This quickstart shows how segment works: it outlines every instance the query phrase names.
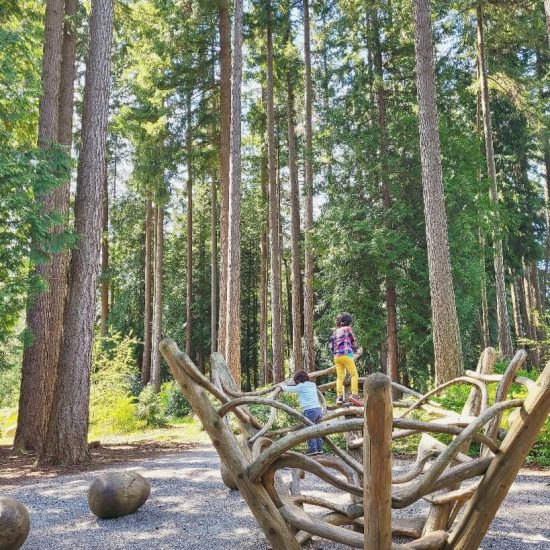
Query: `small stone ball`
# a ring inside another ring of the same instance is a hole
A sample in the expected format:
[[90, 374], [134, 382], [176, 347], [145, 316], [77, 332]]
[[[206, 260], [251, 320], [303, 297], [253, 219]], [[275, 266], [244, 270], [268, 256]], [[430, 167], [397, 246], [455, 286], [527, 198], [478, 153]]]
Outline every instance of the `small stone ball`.
[[136, 472], [124, 471], [112, 472], [105, 473], [96, 478], [88, 490], [88, 501], [91, 512], [98, 517], [103, 519], [120, 517], [134, 512], [144, 504], [150, 495], [150, 484], [146, 479]]
[[17, 500], [10, 497], [0, 497], [0, 550], [16, 550], [21, 547], [27, 538], [30, 528], [30, 519], [29, 514], [25, 506]]

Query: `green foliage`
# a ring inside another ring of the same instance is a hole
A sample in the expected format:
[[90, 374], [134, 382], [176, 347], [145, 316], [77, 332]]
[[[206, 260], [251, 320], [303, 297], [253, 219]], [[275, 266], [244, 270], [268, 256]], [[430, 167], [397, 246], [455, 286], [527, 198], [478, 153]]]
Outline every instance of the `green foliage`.
[[107, 337], [95, 339], [94, 343], [91, 380], [90, 405], [90, 434], [95, 435], [117, 433], [129, 433], [142, 427], [144, 423], [138, 418], [136, 401], [132, 394], [132, 381], [137, 374], [134, 358], [134, 349], [137, 343], [135, 339], [115, 333]]
[[170, 381], [162, 384], [159, 396], [161, 407], [164, 412], [165, 416], [171, 419], [176, 419], [186, 417], [192, 413], [192, 409], [188, 401], [175, 381]]
[[166, 418], [165, 411], [162, 405], [160, 394], [156, 392], [153, 386], [149, 385], [142, 390], [139, 396], [137, 407], [137, 418], [144, 422], [147, 427], [164, 427], [166, 424]]
[[2, 408], [0, 405], [0, 438], [5, 437], [6, 431], [11, 428], [16, 424], [17, 420], [17, 408]]
[[[20, 372], [20, 363], [15, 363], [14, 361], [13, 366], [2, 368], [0, 368], [0, 408], [5, 407], [14, 407], [17, 405], [19, 396]], [[2, 347], [0, 343], [0, 353], [2, 353]]]

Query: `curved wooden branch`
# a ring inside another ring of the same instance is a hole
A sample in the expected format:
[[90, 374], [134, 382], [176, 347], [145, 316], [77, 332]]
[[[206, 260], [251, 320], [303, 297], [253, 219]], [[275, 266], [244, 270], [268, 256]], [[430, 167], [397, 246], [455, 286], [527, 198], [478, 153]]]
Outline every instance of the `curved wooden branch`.
[[[519, 349], [511, 361], [498, 385], [495, 397], [495, 403], [504, 401], [519, 369], [523, 366], [527, 358], [527, 353], [524, 349]], [[485, 428], [485, 435], [491, 440], [496, 440], [502, 416], [502, 412], [494, 416], [488, 423]], [[484, 455], [488, 454], [489, 445], [484, 443], [479, 454]]]
[[[242, 497], [246, 501], [269, 541], [274, 548], [282, 548], [296, 550], [302, 550], [300, 545], [279, 512], [266, 490], [260, 485], [251, 483], [245, 474], [248, 460], [233, 434], [220, 418], [201, 384], [194, 383], [194, 378], [187, 373], [194, 370], [199, 378], [203, 378], [188, 356], [183, 352], [179, 350], [175, 342], [169, 339], [164, 339], [160, 345], [160, 349], [181, 389], [201, 421], [226, 467], [230, 470]], [[203, 380], [205, 387], [213, 386], [208, 380]]]
[[296, 505], [307, 504], [345, 514], [345, 507], [336, 503], [327, 500], [319, 497], [315, 497], [310, 495], [298, 495], [290, 498], [291, 502]]
[[432, 466], [426, 473], [414, 486], [407, 488], [407, 496], [406, 500], [410, 503], [419, 499], [423, 494], [427, 494], [427, 488], [434, 484], [458, 453], [463, 443], [473, 436], [473, 434], [492, 418], [496, 414], [500, 411], [506, 409], [521, 406], [524, 400], [513, 400], [508, 402], [498, 403], [488, 409], [460, 433], [447, 447], [435, 461]]
[[336, 488], [354, 495], [362, 496], [362, 488], [333, 474], [326, 468], [322, 464], [319, 459], [315, 459], [295, 452], [290, 451], [281, 456], [273, 462], [269, 469], [275, 471], [284, 468], [297, 468], [308, 472]]
[[493, 458], [485, 458], [476, 459], [450, 468], [440, 477], [428, 486], [423, 486], [421, 490], [417, 490], [417, 485], [413, 484], [410, 486], [397, 486], [392, 491], [392, 507], [399, 509], [404, 508], [428, 494], [442, 490], [468, 479], [485, 474]]
[[478, 388], [482, 396], [482, 411], [486, 408], [488, 396], [487, 395], [487, 389], [483, 383], [476, 379], [464, 376], [461, 376], [438, 386], [426, 394], [404, 412], [399, 418], [403, 418], [424, 403], [430, 397], [439, 393], [446, 388], [452, 385], [463, 383], [475, 386]]
[[[255, 440], [261, 437], [272, 427], [275, 422], [277, 418], [277, 409], [273, 408], [270, 412], [270, 416], [267, 422], [259, 431], [259, 432], [252, 436], [249, 440], [249, 444], [253, 444]], [[278, 394], [282, 389], [278, 386], [273, 393], [271, 399], [275, 399]]]
[[[421, 421], [400, 418], [394, 419], [393, 426], [409, 430], [414, 430], [415, 433], [421, 432], [442, 433], [456, 436], [461, 434], [465, 429], [457, 426], [439, 424]], [[471, 437], [474, 440], [480, 443], [487, 445], [492, 452], [497, 453], [499, 448], [497, 444], [486, 436], [478, 433], [473, 433]], [[401, 434], [397, 434], [393, 439], [398, 439]]]
[[457, 500], [466, 500], [470, 498], [474, 493], [477, 489], [479, 483], [475, 483], [475, 484], [471, 486], [466, 488], [462, 488], [457, 490], [448, 492], [434, 497], [424, 496], [423, 499], [433, 504], [443, 504], [456, 501]]
[[[257, 482], [270, 465], [281, 455], [297, 445], [310, 439], [327, 436], [336, 433], [342, 433], [351, 430], [358, 430], [362, 425], [363, 419], [351, 419], [353, 420], [323, 422], [303, 429], [296, 433], [289, 434], [274, 443], [270, 448], [265, 451], [252, 463], [248, 469], [248, 475], [253, 482]], [[351, 466], [357, 471], [362, 472], [362, 466], [348, 456], [347, 458], [352, 461]]]
[[501, 446], [501, 453], [494, 457], [486, 474], [483, 478], [478, 489], [470, 501], [466, 510], [451, 533], [449, 541], [450, 547], [458, 549], [477, 548], [481, 542], [488, 528], [526, 457], [550, 411], [550, 361], [539, 377], [536, 391], [529, 394], [522, 406], [520, 414], [511, 427]]

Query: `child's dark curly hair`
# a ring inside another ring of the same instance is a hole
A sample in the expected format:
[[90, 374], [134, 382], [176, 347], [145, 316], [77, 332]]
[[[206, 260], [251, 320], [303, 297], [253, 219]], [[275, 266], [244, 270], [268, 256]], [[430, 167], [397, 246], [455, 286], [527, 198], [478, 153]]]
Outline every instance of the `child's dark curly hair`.
[[295, 383], [298, 384], [302, 383], [307, 382], [310, 380], [307, 372], [302, 370], [298, 370], [300, 371], [296, 371], [293, 378]]
[[338, 315], [336, 319], [336, 323], [337, 327], [347, 326], [351, 326], [353, 322], [353, 318], [352, 318], [351, 314], [347, 313], [348, 312], [344, 312], [339, 315]]

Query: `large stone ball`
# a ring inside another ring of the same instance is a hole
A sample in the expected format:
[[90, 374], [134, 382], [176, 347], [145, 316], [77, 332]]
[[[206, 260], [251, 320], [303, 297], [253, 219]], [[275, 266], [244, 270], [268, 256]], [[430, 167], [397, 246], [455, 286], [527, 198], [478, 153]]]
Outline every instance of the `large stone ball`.
[[90, 487], [88, 493], [88, 501], [90, 509], [94, 514], [100, 518], [111, 518], [120, 517], [134, 512], [144, 504], [150, 495], [150, 486], [148, 481], [136, 472], [124, 471], [118, 472], [110, 472], [103, 474], [96, 478]]
[[30, 528], [30, 519], [28, 511], [23, 504], [15, 499], [8, 497], [0, 497], [0, 550], [17, 550], [23, 545], [28, 535]]

